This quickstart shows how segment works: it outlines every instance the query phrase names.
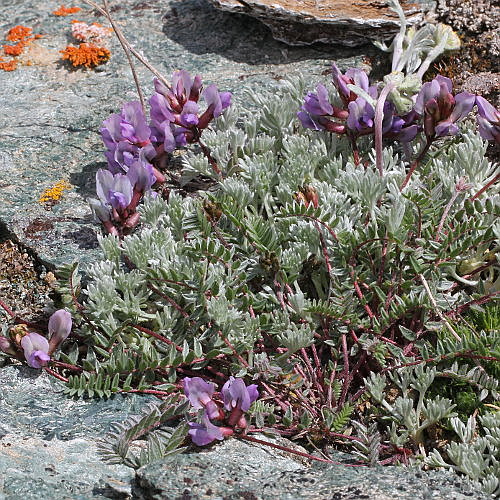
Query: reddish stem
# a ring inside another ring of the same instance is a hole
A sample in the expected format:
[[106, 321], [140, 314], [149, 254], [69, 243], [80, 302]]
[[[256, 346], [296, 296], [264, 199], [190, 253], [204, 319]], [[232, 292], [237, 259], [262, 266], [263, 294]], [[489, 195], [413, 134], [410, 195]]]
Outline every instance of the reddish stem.
[[343, 357], [344, 365], [344, 380], [340, 397], [338, 403], [341, 407], [344, 405], [349, 387], [351, 382], [349, 372], [349, 361], [347, 345], [346, 335], [342, 333], [341, 340]]
[[189, 314], [173, 299], [162, 292], [152, 285], [148, 283], [147, 287], [155, 293], [163, 298], [169, 303], [185, 318], [189, 318]]
[[16, 316], [10, 308], [1, 300], [0, 301], [0, 305], [6, 312], [11, 318], [15, 318]]
[[49, 374], [62, 381], [66, 383], [70, 380], [62, 376], [56, 372], [47, 367], [42, 368]]
[[61, 368], [68, 369], [74, 371], [81, 372], [84, 370], [81, 367], [66, 363], [55, 360], [54, 360], [51, 362], [52, 366], [56, 366]]
[[495, 177], [479, 190], [475, 195], [470, 198], [470, 201], [474, 201], [476, 199], [482, 194], [491, 186], [500, 179], [500, 174], [497, 174]]
[[417, 158], [413, 163], [410, 168], [405, 179], [400, 187], [400, 191], [402, 191], [406, 186], [411, 178], [412, 175], [429, 149], [432, 143], [432, 139], [428, 138], [425, 146]]
[[218, 167], [217, 163], [213, 157], [212, 156], [208, 148], [198, 139], [198, 143], [203, 153], [209, 162], [212, 167], [212, 168], [216, 174], [220, 176], [222, 173], [221, 169]]
[[221, 338], [224, 342], [233, 352], [233, 353], [237, 358], [243, 365], [244, 366], [248, 368], [249, 366], [248, 362], [238, 353], [234, 347], [229, 341], [223, 334], [219, 329], [218, 333]]
[[273, 443], [255, 438], [251, 436], [241, 434], [237, 436], [238, 438], [267, 446], [284, 451], [300, 456], [304, 457], [309, 459], [332, 464], [353, 467], [362, 467], [366, 465], [359, 464], [361, 465], [349, 464], [344, 464], [327, 459], [316, 457], [307, 453], [306, 453]]
[[152, 336], [161, 341], [171, 346], [174, 346], [177, 351], [179, 352], [183, 352], [183, 349], [179, 346], [169, 339], [147, 328], [137, 325], [132, 325], [132, 327], [142, 332]]

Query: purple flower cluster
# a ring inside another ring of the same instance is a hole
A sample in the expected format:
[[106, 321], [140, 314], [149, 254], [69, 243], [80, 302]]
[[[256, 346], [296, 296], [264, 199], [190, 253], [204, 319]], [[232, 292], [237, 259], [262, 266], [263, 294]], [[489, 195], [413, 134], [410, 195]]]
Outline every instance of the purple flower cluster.
[[[168, 87], [156, 78], [154, 83], [156, 93], [150, 98], [152, 132], [155, 142], [162, 143], [164, 150], [170, 152], [189, 143], [197, 142], [200, 138], [202, 132], [214, 118], [219, 116], [231, 105], [231, 92], [219, 92], [215, 84], [211, 84], [202, 91], [202, 82], [199, 74], [192, 79], [187, 71], [181, 70], [174, 73], [172, 77], [172, 86]], [[207, 108], [201, 113], [199, 103], [200, 97], [206, 102]]]
[[463, 92], [454, 96], [452, 93], [452, 83], [450, 79], [439, 75], [430, 82], [425, 83], [417, 96], [414, 109], [419, 116], [423, 116], [424, 131], [425, 135], [429, 138], [439, 137], [458, 134], [459, 130], [456, 123], [472, 111], [476, 97], [472, 94]]
[[151, 160], [156, 156], [156, 151], [151, 142], [151, 131], [143, 111], [141, 105], [138, 101], [130, 102], [124, 104], [121, 113], [113, 114], [103, 122], [103, 126], [101, 129], [101, 136], [107, 150], [105, 156], [108, 162], [108, 168], [113, 174], [120, 173], [126, 173], [131, 165], [137, 162], [146, 163]]
[[[375, 101], [378, 96], [377, 87], [369, 84], [368, 75], [361, 69], [351, 68], [343, 75], [334, 63], [332, 67], [333, 83], [342, 102], [342, 108], [337, 107], [330, 103], [327, 90], [323, 85], [318, 85], [316, 94], [308, 92], [301, 110], [297, 115], [304, 127], [316, 130], [326, 130], [340, 134], [346, 134], [354, 139], [364, 135], [372, 134], [374, 130], [375, 107], [364, 97], [358, 95], [348, 88], [349, 84], [355, 85]], [[403, 116], [396, 116], [395, 107], [391, 102], [385, 102], [383, 113], [383, 136], [394, 138], [402, 142], [410, 142], [418, 132], [418, 128], [414, 121], [414, 113]]]
[[[199, 377], [190, 378], [186, 377], [183, 381], [184, 390], [187, 397], [194, 409], [203, 409], [202, 423], [193, 422], [189, 423], [190, 428], [189, 433], [194, 443], [199, 446], [203, 446], [217, 440], [223, 440], [225, 436], [233, 435], [235, 427], [243, 429], [248, 426], [244, 415], [259, 395], [256, 384], [246, 386], [243, 379], [231, 377], [223, 386], [221, 392], [224, 408], [229, 414], [227, 418], [223, 410], [213, 399], [215, 388], [214, 384], [205, 381]], [[228, 426], [217, 426], [211, 420], [225, 421]]]
[[72, 318], [70, 313], [64, 310], [58, 310], [49, 318], [48, 329], [49, 339], [35, 332], [29, 332], [25, 334], [18, 334], [19, 330], [13, 330], [10, 340], [5, 337], [0, 337], [0, 350], [19, 359], [23, 359], [20, 353], [22, 349], [24, 358], [30, 367], [37, 369], [47, 365], [51, 358], [51, 355], [70, 334], [72, 326]]
[[[389, 101], [385, 102], [383, 108], [382, 133], [383, 137], [406, 143], [414, 139], [419, 130], [423, 130], [429, 142], [439, 137], [456, 135], [459, 130], [456, 124], [471, 112], [476, 103], [478, 110], [477, 119], [481, 136], [485, 139], [500, 142], [500, 112], [484, 99], [465, 92], [453, 95], [451, 80], [442, 76], [438, 76], [430, 82], [423, 84], [419, 93], [415, 96], [413, 109], [408, 113], [401, 116], [397, 114], [395, 105]], [[327, 90], [323, 85], [318, 85], [315, 93], [308, 93], [300, 110], [297, 115], [304, 127], [316, 130], [326, 130], [340, 134], [346, 134], [353, 140], [361, 136], [374, 133], [375, 104], [379, 94], [376, 86], [369, 84], [368, 76], [363, 70], [351, 68], [343, 75], [334, 63], [332, 68], [333, 82], [342, 103], [341, 109], [330, 102]], [[363, 90], [362, 95], [358, 95], [348, 87], [349, 83]]]
[[[101, 134], [106, 150], [105, 154], [109, 170], [98, 170], [96, 177], [96, 187], [98, 199], [88, 200], [95, 217], [102, 222], [108, 233], [120, 236], [128, 232], [138, 224], [139, 218], [136, 208], [145, 193], [150, 191], [155, 182], [164, 182], [165, 178], [155, 167], [164, 153], [173, 151], [178, 147], [199, 141], [202, 132], [214, 118], [220, 116], [230, 104], [232, 95], [228, 92], [219, 92], [214, 84], [210, 85], [203, 90], [200, 76], [191, 77], [187, 71], [175, 71], [172, 77], [172, 85], [169, 87], [157, 79], [154, 80], [155, 92], [150, 99], [150, 121], [149, 125], [140, 102], [135, 101], [125, 103], [120, 113], [113, 114], [102, 123]], [[201, 114], [199, 104], [200, 97], [205, 100], [207, 107]]]
[[493, 140], [497, 143], [500, 143], [500, 110], [495, 109], [492, 105], [481, 96], [477, 96], [475, 102], [478, 110], [477, 119], [480, 135], [486, 140]]

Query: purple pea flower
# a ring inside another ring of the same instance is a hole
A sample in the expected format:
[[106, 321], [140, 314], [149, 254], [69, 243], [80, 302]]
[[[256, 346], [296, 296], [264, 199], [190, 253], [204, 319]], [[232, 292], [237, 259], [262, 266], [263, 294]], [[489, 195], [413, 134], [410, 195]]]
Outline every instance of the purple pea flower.
[[48, 361], [50, 361], [49, 348], [49, 343], [47, 339], [37, 333], [31, 332], [23, 337], [21, 340], [21, 346], [24, 351], [24, 355], [28, 365], [33, 368], [39, 369], [40, 368], [47, 365]]
[[[175, 71], [172, 77], [172, 86], [168, 87], [156, 78], [154, 82], [156, 92], [150, 99], [151, 112], [150, 110], [152, 136], [156, 142], [163, 142], [164, 151], [173, 152], [176, 148], [199, 140], [202, 130], [206, 128], [213, 118], [220, 116], [231, 103], [231, 94], [227, 92], [219, 92], [215, 85], [209, 85], [202, 93], [202, 80], [197, 74], [193, 80], [187, 71]], [[201, 96], [206, 102], [208, 108], [201, 114], [198, 102]]]
[[401, 116], [393, 115], [391, 125], [387, 130], [384, 124], [386, 116], [384, 107], [383, 135], [387, 138], [391, 138], [403, 143], [411, 142], [416, 136], [420, 128], [415, 122], [418, 118], [418, 116], [412, 109], [408, 114]]
[[209, 122], [215, 117], [219, 117], [230, 105], [232, 96], [230, 92], [219, 92], [217, 87], [214, 83], [205, 88], [202, 94], [202, 98], [206, 101], [207, 109], [200, 117], [198, 127], [203, 129], [207, 127]]
[[216, 403], [212, 400], [212, 396], [215, 391], [215, 386], [211, 383], [205, 382], [202, 378], [198, 377], [191, 378], [186, 376], [183, 380], [183, 386], [186, 396], [195, 410], [204, 408], [208, 417], [214, 419], [220, 417], [220, 410]]
[[212, 424], [206, 412], [202, 418], [203, 423], [189, 422], [189, 426], [190, 428], [188, 432], [192, 440], [196, 445], [201, 446], [207, 445], [215, 440], [224, 440], [224, 435], [222, 429]]
[[96, 175], [96, 189], [98, 197], [104, 205], [110, 205], [115, 211], [120, 212], [126, 209], [132, 200], [133, 192], [133, 187], [129, 179], [126, 175], [119, 173], [113, 175], [109, 170], [99, 169]]
[[500, 110], [498, 110], [484, 98], [480, 96], [477, 96], [475, 102], [478, 110], [477, 121], [479, 128], [479, 132], [482, 138], [486, 140], [493, 140], [497, 143], [500, 143]]
[[257, 385], [253, 384], [247, 387], [242, 378], [235, 378], [231, 376], [227, 382], [224, 385], [221, 392], [223, 397], [225, 410], [231, 411], [236, 408], [244, 412], [248, 411], [252, 403], [258, 398], [259, 394], [257, 387]]
[[349, 84], [353, 84], [368, 92], [369, 88], [369, 81], [368, 76], [365, 71], [357, 68], [351, 68], [347, 70], [345, 74], [342, 74], [334, 62], [332, 66], [333, 83], [337, 90], [346, 108], [350, 102], [355, 101], [358, 96], [346, 86]]
[[137, 191], [142, 194], [150, 190], [152, 186], [156, 181], [156, 178], [154, 174], [152, 165], [145, 161], [138, 159], [132, 163], [128, 170], [126, 175], [133, 187], [134, 195]]
[[72, 318], [70, 313], [65, 310], [61, 309], [53, 313], [49, 319], [48, 325], [49, 341], [49, 354], [53, 353], [58, 347], [70, 334], [72, 326]]
[[155, 157], [156, 152], [151, 143], [151, 130], [147, 123], [145, 115], [139, 102], [133, 101], [124, 104], [121, 113], [112, 115], [104, 121], [101, 130], [101, 137], [107, 149], [105, 155], [108, 161], [109, 168], [113, 173], [126, 172], [131, 163], [141, 155], [145, 156], [150, 160]]
[[347, 112], [333, 106], [328, 99], [328, 91], [323, 85], [319, 84], [316, 88], [316, 93], [309, 92], [306, 96], [303, 105], [297, 115], [303, 127], [315, 130], [326, 130], [340, 134], [345, 131], [345, 126], [330, 119], [332, 117], [343, 119], [347, 118]]
[[450, 79], [439, 75], [430, 82], [425, 83], [422, 87], [416, 99], [414, 110], [420, 115], [424, 117], [424, 132], [428, 138], [442, 137], [448, 135], [456, 135], [459, 130], [456, 122], [464, 118], [472, 109], [476, 100], [475, 95], [465, 92], [453, 96], [452, 91], [452, 83]]
[[363, 98], [358, 96], [356, 100], [349, 102], [348, 106], [349, 114], [346, 122], [347, 126], [356, 136], [363, 135], [373, 132], [375, 111], [372, 105]]

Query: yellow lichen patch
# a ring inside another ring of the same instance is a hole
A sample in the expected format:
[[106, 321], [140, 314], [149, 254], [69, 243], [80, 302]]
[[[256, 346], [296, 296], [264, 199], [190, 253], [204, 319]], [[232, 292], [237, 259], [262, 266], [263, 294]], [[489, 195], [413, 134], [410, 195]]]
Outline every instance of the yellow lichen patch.
[[93, 68], [108, 61], [112, 53], [108, 49], [91, 44], [83, 43], [78, 47], [72, 46], [68, 46], [61, 52], [63, 60], [69, 60], [74, 67], [84, 66], [88, 68]]
[[58, 9], [52, 12], [53, 15], [58, 16], [67, 16], [75, 13], [80, 11], [82, 9], [79, 7], [75, 7], [77, 6], [71, 7], [66, 7], [62, 4]]
[[42, 204], [46, 204], [51, 206], [59, 202], [63, 195], [64, 191], [69, 189], [73, 186], [65, 180], [60, 180], [52, 187], [45, 190], [39, 198], [39, 202]]

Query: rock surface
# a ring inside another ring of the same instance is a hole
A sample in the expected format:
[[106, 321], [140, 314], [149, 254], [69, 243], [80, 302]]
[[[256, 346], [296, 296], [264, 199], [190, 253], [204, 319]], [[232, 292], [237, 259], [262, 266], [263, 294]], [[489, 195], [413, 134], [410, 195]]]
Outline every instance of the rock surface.
[[150, 398], [134, 396], [116, 396], [109, 400], [73, 400], [64, 395], [59, 384], [48, 376], [30, 368], [9, 366], [0, 369], [0, 500], [62, 499], [125, 498], [131, 494], [131, 483], [134, 478], [134, 471], [126, 466], [105, 464], [100, 460], [97, 450], [97, 439], [109, 430], [111, 423], [124, 420], [130, 415], [137, 414]]
[[[346, 454], [333, 453], [338, 465], [317, 463], [310, 464], [305, 459], [261, 445], [231, 439], [203, 450], [196, 450], [155, 462], [136, 471], [121, 465], [112, 465], [102, 462], [97, 451], [97, 440], [109, 430], [111, 423], [123, 421], [131, 415], [138, 414], [152, 398], [136, 396], [116, 396], [108, 400], [74, 400], [64, 395], [58, 382], [46, 375], [27, 367], [9, 366], [0, 369], [0, 500], [88, 500], [107, 498], [156, 500], [218, 498], [256, 500], [333, 499], [408, 500], [412, 499], [481, 500], [486, 497], [473, 490], [455, 474], [435, 471], [429, 473], [397, 467], [352, 467], [354, 460]], [[281, 439], [277, 443], [298, 448], [287, 440]]]
[[[103, 120], [120, 109], [124, 101], [137, 99], [129, 67], [118, 43], [113, 40], [111, 62], [94, 70], [73, 69], [59, 59], [59, 52], [71, 41], [70, 22], [73, 17], [56, 17], [50, 13], [60, 5], [60, 1], [0, 0], [0, 40], [16, 23], [32, 27], [35, 33], [44, 34], [31, 57], [31, 66], [22, 66], [10, 73], [0, 71], [0, 205], [0, 223], [4, 222], [6, 235], [31, 247], [44, 262], [51, 266], [79, 260], [83, 267], [98, 257], [96, 232], [100, 230], [93, 221], [85, 198], [95, 196], [95, 172], [104, 165], [99, 129]], [[175, 69], [182, 68], [201, 75], [206, 83], [216, 82], [220, 89], [232, 91], [237, 102], [245, 91], [268, 87], [286, 75], [308, 73], [312, 82], [336, 60], [343, 68], [360, 64], [361, 55], [371, 55], [377, 52], [370, 46], [361, 54], [359, 50], [321, 47], [309, 48], [291, 48], [274, 40], [267, 29], [254, 19], [218, 11], [204, 0], [185, 0], [149, 1], [126, 0], [119, 2], [110, 2], [114, 16], [132, 43], [168, 78]], [[47, 209], [38, 202], [40, 195], [62, 178], [74, 186], [65, 192], [61, 202]], [[137, 70], [146, 95], [152, 93], [152, 75], [139, 64]], [[87, 9], [73, 16], [88, 23], [104, 20]]]
[[[341, 44], [349, 46], [359, 46], [372, 39], [386, 39], [399, 30], [399, 24], [397, 15], [389, 9], [387, 3], [382, 1], [360, 0], [353, 2], [342, 0], [209, 0], [215, 5], [223, 10], [235, 13], [243, 13], [259, 19], [270, 28], [275, 39], [291, 45], [305, 45], [320, 42]], [[405, 0], [401, 2], [409, 23], [414, 23], [422, 19], [423, 8], [421, 3], [411, 3]]]
[[322, 499], [343, 500], [409, 500], [440, 499], [452, 500], [485, 499], [486, 497], [474, 490], [452, 473], [434, 471], [429, 473], [398, 467], [382, 468], [352, 467], [352, 457], [337, 453], [333, 456], [340, 461], [337, 465], [317, 463], [306, 465], [281, 452], [259, 445], [233, 440], [229, 440], [207, 451], [178, 455], [153, 463], [138, 470], [135, 486], [133, 490], [134, 497], [143, 500], [191, 499], [272, 500]]

